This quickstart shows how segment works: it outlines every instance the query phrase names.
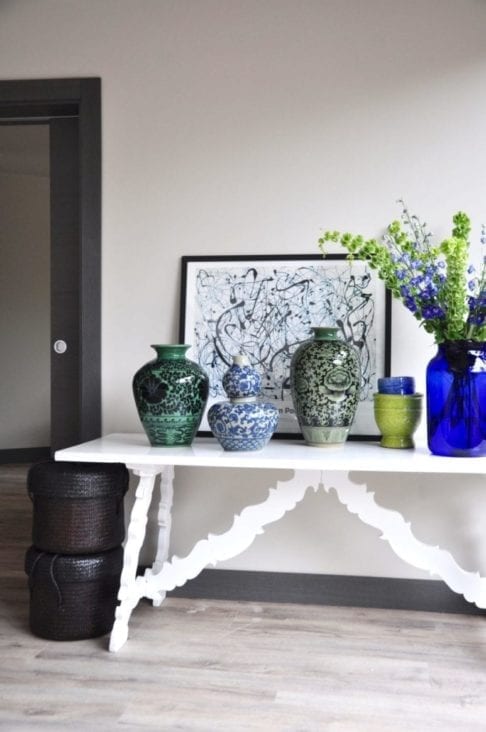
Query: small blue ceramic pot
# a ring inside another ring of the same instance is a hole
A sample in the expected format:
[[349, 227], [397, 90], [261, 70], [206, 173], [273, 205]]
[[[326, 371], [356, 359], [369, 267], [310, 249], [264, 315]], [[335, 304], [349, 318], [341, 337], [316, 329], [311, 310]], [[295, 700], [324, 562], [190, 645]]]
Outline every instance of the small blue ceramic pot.
[[395, 376], [391, 377], [378, 378], [378, 392], [381, 394], [408, 395], [415, 393], [415, 387], [414, 378], [410, 376]]

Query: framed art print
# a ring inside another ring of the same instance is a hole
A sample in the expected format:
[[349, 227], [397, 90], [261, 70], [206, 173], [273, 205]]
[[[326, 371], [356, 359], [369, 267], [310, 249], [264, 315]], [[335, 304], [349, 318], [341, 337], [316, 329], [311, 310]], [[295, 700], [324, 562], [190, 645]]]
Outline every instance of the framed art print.
[[[280, 255], [182, 257], [180, 341], [191, 345], [186, 356], [201, 365], [210, 379], [209, 405], [227, 399], [222, 386], [222, 377], [233, 361], [233, 356], [243, 352], [262, 376], [262, 398], [275, 404], [279, 410], [279, 421], [275, 437], [300, 437], [300, 431], [292, 403], [289, 380], [291, 358], [297, 347], [312, 337], [312, 326], [336, 326], [341, 337], [357, 349], [361, 366], [360, 401], [349, 439], [377, 439], [379, 435], [373, 415], [373, 397], [379, 377], [389, 375], [390, 357], [390, 296], [383, 283], [365, 261], [359, 260], [348, 261], [344, 255], [328, 255], [324, 258], [318, 255]], [[199, 434], [211, 434], [205, 416]]]

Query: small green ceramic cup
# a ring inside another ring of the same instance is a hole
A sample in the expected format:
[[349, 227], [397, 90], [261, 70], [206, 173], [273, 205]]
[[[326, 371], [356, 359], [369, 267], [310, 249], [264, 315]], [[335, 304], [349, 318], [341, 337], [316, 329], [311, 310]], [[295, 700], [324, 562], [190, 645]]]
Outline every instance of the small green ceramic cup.
[[375, 393], [374, 398], [374, 414], [376, 423], [382, 435], [380, 443], [382, 447], [393, 448], [414, 448], [413, 435], [419, 425], [422, 413], [422, 394], [406, 394], [402, 395]]

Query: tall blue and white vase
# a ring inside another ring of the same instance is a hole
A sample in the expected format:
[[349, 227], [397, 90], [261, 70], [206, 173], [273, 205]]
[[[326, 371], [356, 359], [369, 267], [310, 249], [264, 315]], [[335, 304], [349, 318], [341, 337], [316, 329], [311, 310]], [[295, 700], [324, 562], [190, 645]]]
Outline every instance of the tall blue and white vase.
[[261, 378], [257, 370], [252, 368], [246, 355], [236, 355], [232, 365], [223, 377], [222, 383], [229, 400], [212, 405], [208, 413], [208, 423], [214, 435], [226, 451], [253, 451], [262, 449], [267, 444], [276, 428], [278, 421], [278, 410], [275, 405], [260, 400], [261, 384]]

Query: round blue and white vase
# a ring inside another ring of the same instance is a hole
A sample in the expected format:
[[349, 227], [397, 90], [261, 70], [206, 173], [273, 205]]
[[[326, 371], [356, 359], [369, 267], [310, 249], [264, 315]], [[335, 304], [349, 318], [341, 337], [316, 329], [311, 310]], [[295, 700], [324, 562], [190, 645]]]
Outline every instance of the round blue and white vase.
[[261, 378], [257, 370], [252, 368], [247, 357], [243, 355], [236, 355], [232, 365], [223, 377], [223, 387], [230, 401], [219, 402], [211, 406], [208, 412], [208, 423], [214, 435], [226, 451], [253, 451], [263, 449], [270, 439], [277, 426], [278, 420], [278, 410], [276, 406], [268, 402], [259, 401], [261, 386]]

